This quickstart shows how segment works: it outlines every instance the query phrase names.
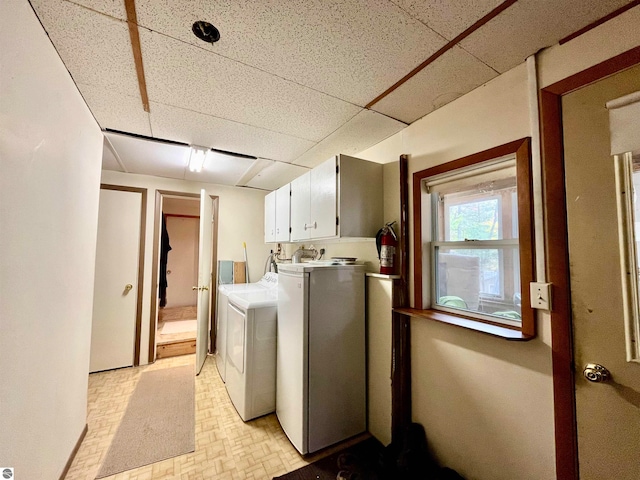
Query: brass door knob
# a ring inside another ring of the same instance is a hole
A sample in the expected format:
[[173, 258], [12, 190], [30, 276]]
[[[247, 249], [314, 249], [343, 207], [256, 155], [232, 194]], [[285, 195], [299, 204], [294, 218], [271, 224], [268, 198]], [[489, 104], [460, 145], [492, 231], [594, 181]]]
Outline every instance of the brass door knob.
[[126, 284], [125, 286], [125, 290], [128, 291], [132, 290], [133, 286], [132, 284]]
[[583, 375], [588, 381], [596, 383], [601, 383], [605, 382], [609, 379], [611, 375], [608, 369], [601, 365], [589, 363], [585, 367], [583, 371]]

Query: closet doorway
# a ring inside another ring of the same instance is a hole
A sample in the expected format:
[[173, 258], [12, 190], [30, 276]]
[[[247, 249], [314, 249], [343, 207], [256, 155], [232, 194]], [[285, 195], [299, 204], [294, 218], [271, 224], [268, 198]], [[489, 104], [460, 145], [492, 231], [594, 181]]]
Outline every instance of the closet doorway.
[[[163, 191], [157, 191], [156, 202], [153, 277], [157, 280], [152, 304], [150, 338], [150, 363], [156, 359], [195, 353], [206, 353], [209, 349], [212, 316], [210, 305], [215, 305], [215, 288], [207, 288], [215, 283], [211, 267], [216, 256], [217, 222], [217, 197], [193, 194]], [[206, 218], [201, 218], [202, 198], [205, 204]], [[203, 343], [198, 349], [198, 342]]]
[[199, 218], [200, 203], [199, 198], [164, 196], [162, 200], [162, 230], [160, 238], [159, 295], [159, 303], [156, 338], [156, 358], [164, 358], [191, 353], [195, 353], [196, 343], [197, 309], [197, 293], [192, 287], [198, 284], [198, 274]]

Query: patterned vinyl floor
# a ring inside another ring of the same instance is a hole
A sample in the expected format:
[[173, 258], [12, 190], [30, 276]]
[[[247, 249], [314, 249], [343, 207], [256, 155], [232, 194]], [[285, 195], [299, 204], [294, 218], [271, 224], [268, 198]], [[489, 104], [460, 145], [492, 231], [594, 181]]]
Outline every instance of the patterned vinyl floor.
[[[107, 478], [111, 480], [191, 479], [268, 479], [296, 469], [331, 453], [337, 449], [365, 438], [366, 434], [311, 456], [301, 457], [287, 439], [274, 414], [268, 415], [246, 423], [237, 414], [216, 369], [214, 357], [209, 356], [200, 375], [195, 379], [196, 401], [195, 452], [118, 474]], [[88, 407], [88, 432], [67, 475], [66, 480], [94, 480], [118, 426], [141, 373], [145, 371], [194, 363], [194, 354], [159, 360], [151, 365], [91, 374], [89, 378]]]

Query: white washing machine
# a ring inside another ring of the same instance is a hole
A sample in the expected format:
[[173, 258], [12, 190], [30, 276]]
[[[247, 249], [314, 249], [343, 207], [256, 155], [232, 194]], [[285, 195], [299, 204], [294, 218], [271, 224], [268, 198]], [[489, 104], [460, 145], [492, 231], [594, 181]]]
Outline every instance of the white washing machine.
[[233, 293], [244, 293], [258, 291], [277, 290], [278, 280], [278, 273], [268, 272], [256, 283], [234, 284], [227, 284], [219, 285], [217, 300], [216, 339], [216, 363], [218, 371], [223, 382], [226, 382], [226, 354], [227, 332], [227, 314], [228, 296]]
[[231, 400], [242, 419], [246, 421], [275, 411], [276, 393], [276, 333], [277, 311], [277, 289], [230, 294], [228, 298], [227, 320], [228, 324], [227, 343], [226, 388]]

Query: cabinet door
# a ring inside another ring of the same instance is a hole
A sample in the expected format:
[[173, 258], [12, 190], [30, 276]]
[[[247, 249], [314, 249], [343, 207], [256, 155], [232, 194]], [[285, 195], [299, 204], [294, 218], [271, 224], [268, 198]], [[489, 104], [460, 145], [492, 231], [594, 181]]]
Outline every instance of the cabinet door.
[[310, 238], [317, 238], [332, 237], [337, 235], [336, 216], [337, 218], [337, 187], [336, 156], [332, 158], [311, 170], [310, 199], [310, 220], [311, 225]]
[[291, 203], [290, 207], [291, 215], [291, 241], [311, 239], [312, 232], [309, 227], [310, 221], [310, 173], [309, 171], [291, 182], [291, 194], [290, 199]]
[[290, 239], [290, 197], [291, 193], [290, 183], [276, 190], [276, 196], [275, 215], [276, 219], [275, 232], [275, 240], [278, 242], [288, 242]]
[[265, 243], [272, 243], [276, 241], [276, 191], [274, 191], [265, 196], [265, 210], [264, 214], [265, 230]]

